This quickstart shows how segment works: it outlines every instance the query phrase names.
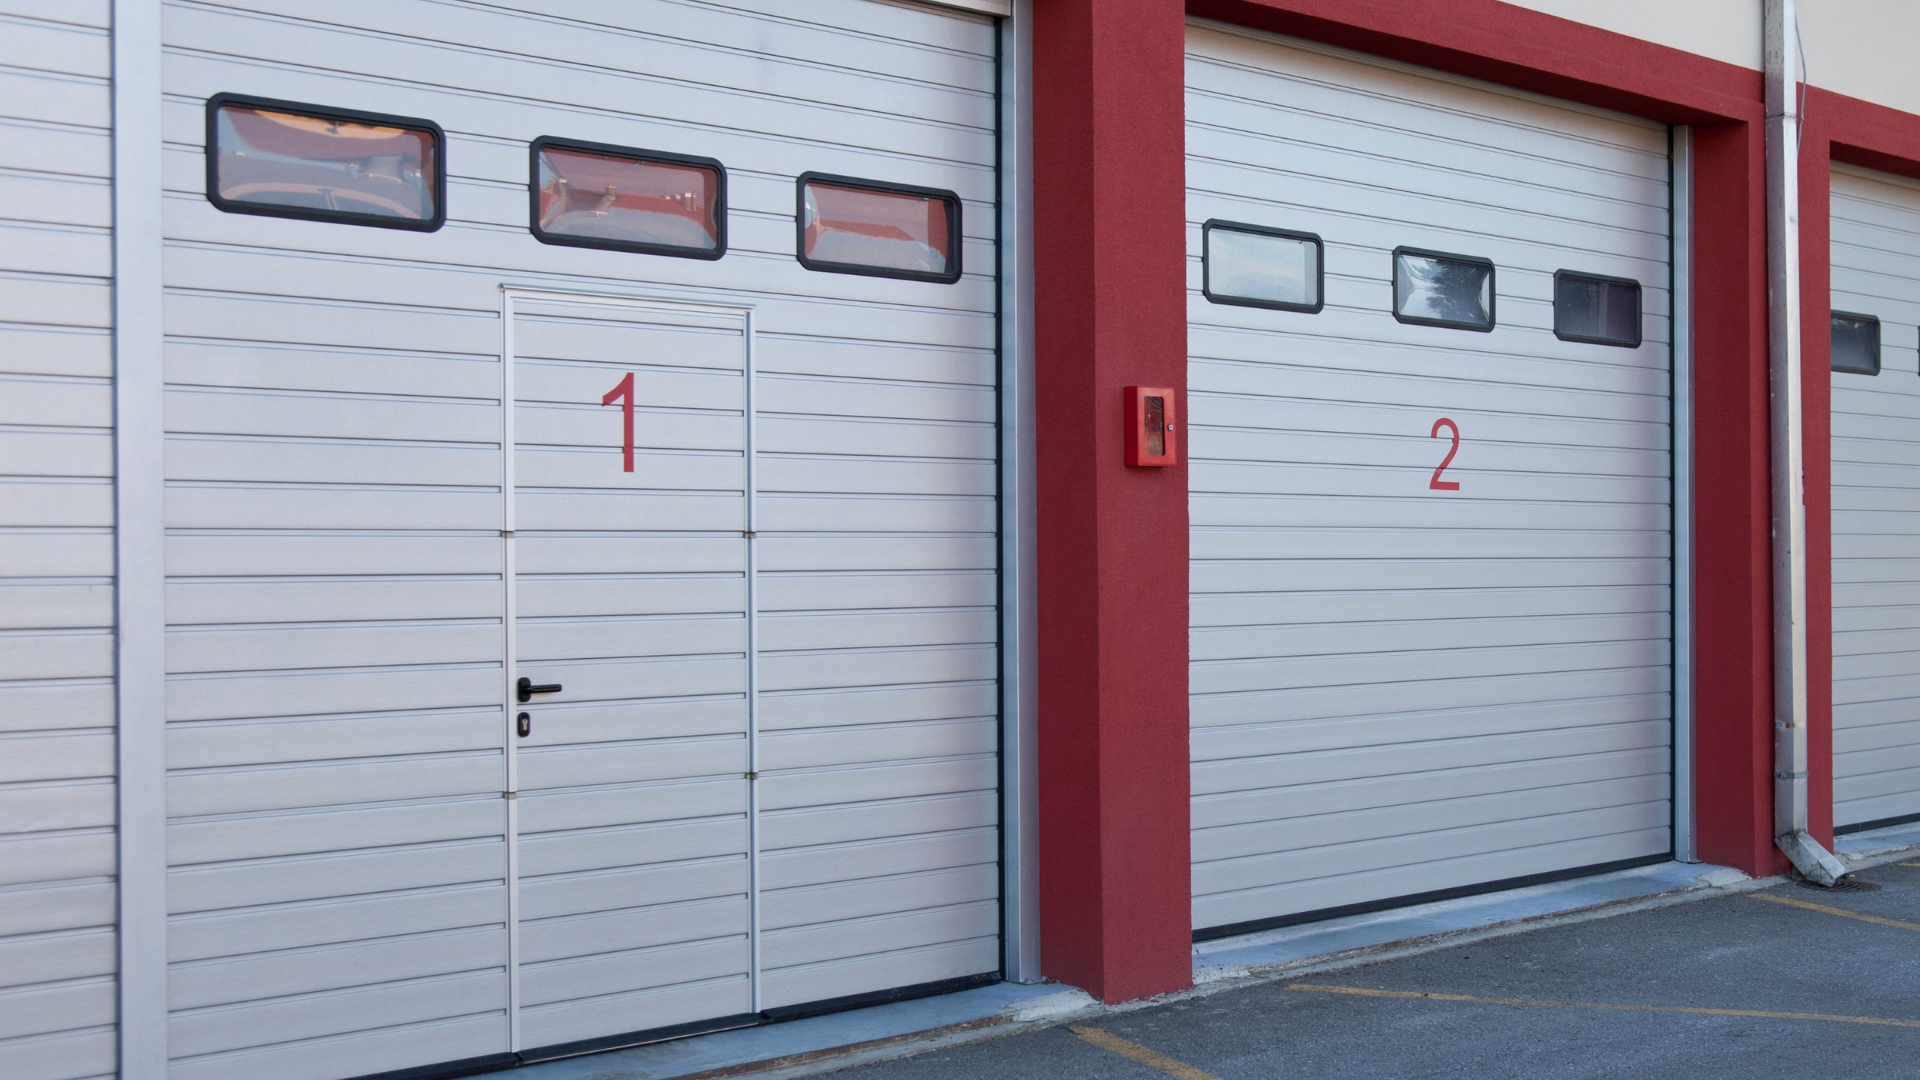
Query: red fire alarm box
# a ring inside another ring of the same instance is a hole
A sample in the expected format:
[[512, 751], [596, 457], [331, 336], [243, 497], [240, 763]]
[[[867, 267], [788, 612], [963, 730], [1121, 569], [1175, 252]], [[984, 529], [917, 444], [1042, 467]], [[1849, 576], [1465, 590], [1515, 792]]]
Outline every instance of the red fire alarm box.
[[1177, 463], [1175, 392], [1171, 387], [1126, 387], [1127, 422], [1125, 448], [1125, 464], [1129, 466], [1169, 466]]

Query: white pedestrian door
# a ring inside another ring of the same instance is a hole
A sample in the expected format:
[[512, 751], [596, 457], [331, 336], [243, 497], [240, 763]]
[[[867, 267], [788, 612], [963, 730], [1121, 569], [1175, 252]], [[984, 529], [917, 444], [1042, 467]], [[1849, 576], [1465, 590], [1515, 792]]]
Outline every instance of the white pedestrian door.
[[1845, 832], [1920, 818], [1920, 519], [1920, 377], [1916, 377], [1916, 326], [1920, 324], [1920, 183], [1888, 175], [1835, 165], [1831, 190], [1832, 307], [1836, 314], [1831, 409], [1834, 826]]
[[743, 310], [508, 294], [511, 470], [507, 515], [512, 655], [507, 666], [515, 838], [519, 1047], [542, 1047], [753, 1012], [751, 765], [747, 321]]

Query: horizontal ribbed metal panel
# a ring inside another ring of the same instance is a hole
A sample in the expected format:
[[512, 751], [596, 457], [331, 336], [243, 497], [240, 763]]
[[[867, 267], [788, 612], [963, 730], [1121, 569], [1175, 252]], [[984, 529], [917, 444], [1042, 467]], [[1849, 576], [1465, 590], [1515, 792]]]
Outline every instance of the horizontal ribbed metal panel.
[[62, 1080], [113, 1075], [116, 1063], [115, 859], [111, 281], [110, 46], [106, 3], [10, 3], [0, 0], [0, 1003], [0, 1070], [11, 1080]]
[[[568, 5], [311, 0], [240, 4], [168, 3], [165, 68], [172, 1071], [177, 1080], [329, 1080], [997, 970], [995, 28], [986, 17], [866, 0], [766, 3], [588, 0]], [[433, 119], [447, 130], [448, 223], [429, 234], [219, 212], [204, 198], [204, 102], [221, 91]], [[717, 262], [543, 244], [528, 233], [528, 143], [540, 135], [712, 157], [728, 167], [729, 251]], [[809, 170], [955, 190], [964, 202], [964, 277], [953, 285], [806, 271], [794, 258], [794, 177]], [[621, 470], [620, 410], [600, 401], [627, 371], [636, 375], [637, 469]], [[528, 704], [534, 733], [516, 740], [506, 686], [519, 673], [566, 689]], [[511, 363], [503, 366], [503, 286], [515, 290]], [[644, 298], [581, 305], [536, 298], [565, 293]]]
[[1840, 827], [1920, 815], [1920, 546], [1920, 363], [1915, 356], [1920, 323], [1920, 183], [1836, 164], [1831, 180], [1832, 309], [1880, 318], [1882, 368], [1879, 376], [1831, 373], [1834, 824]]
[[[1667, 135], [1663, 127], [1341, 52], [1197, 24], [1188, 29], [1187, 96], [1194, 927], [1206, 930], [1659, 854], [1670, 849], [1671, 503]], [[1202, 224], [1212, 218], [1317, 234], [1324, 239], [1324, 311], [1309, 313], [1210, 303], [1201, 290]], [[1400, 323], [1392, 316], [1391, 251], [1401, 245], [1491, 259], [1496, 265], [1498, 327], [1488, 334]], [[1636, 279], [1642, 284], [1644, 344], [1627, 349], [1559, 340], [1553, 332], [1553, 273], [1561, 268]], [[1452, 441], [1439, 418], [1455, 422], [1462, 440], [1443, 477], [1457, 492], [1429, 486]]]

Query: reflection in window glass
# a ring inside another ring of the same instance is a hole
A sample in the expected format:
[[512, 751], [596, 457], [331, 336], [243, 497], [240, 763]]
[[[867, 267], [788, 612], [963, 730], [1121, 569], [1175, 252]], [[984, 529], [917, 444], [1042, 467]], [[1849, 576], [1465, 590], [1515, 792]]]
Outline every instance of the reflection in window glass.
[[1640, 287], [1638, 282], [1576, 274], [1562, 270], [1555, 275], [1554, 326], [1556, 335], [1561, 339], [1633, 347], [1641, 344], [1641, 324]]
[[429, 229], [440, 224], [439, 133], [431, 125], [339, 114], [216, 98], [210, 107], [209, 193], [222, 209]]
[[1208, 221], [1204, 233], [1204, 292], [1212, 302], [1311, 311], [1320, 310], [1320, 243], [1317, 237]]
[[950, 281], [958, 279], [959, 206], [957, 197], [949, 193], [902, 189], [878, 190], [829, 180], [801, 178], [800, 261], [811, 269]]
[[589, 148], [541, 141], [535, 144], [535, 234], [544, 241], [608, 247], [715, 258], [724, 250], [722, 172], [718, 164], [621, 153], [615, 148]]
[[1394, 314], [1399, 321], [1482, 331], [1493, 329], [1493, 265], [1490, 261], [1401, 248], [1394, 252]]
[[1833, 312], [1831, 318], [1831, 367], [1833, 371], [1867, 375], [1879, 375], [1881, 368], [1880, 323], [1877, 317], [1839, 312]]

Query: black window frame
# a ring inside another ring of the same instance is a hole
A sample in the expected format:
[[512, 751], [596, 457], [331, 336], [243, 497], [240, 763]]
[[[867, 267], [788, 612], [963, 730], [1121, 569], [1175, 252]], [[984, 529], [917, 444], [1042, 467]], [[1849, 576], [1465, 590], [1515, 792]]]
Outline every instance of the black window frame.
[[[204, 162], [205, 194], [209, 202], [222, 212], [424, 232], [438, 231], [446, 221], [447, 158], [445, 133], [439, 124], [429, 119], [349, 109], [265, 97], [223, 92], [208, 98], [205, 107]], [[229, 200], [219, 195], [217, 138], [219, 110], [228, 106], [260, 109], [348, 122], [426, 130], [432, 134], [436, 159], [432, 187], [435, 213], [432, 217], [415, 221], [388, 216]]]
[[[1389, 278], [1392, 291], [1391, 314], [1401, 324], [1429, 326], [1489, 333], [1497, 326], [1497, 266], [1491, 259], [1448, 252], [1402, 245], [1393, 249], [1389, 270]], [[1403, 255], [1411, 255], [1484, 266], [1488, 269], [1488, 300], [1487, 321], [1485, 325], [1454, 320], [1438, 319], [1420, 316], [1405, 316], [1401, 314], [1398, 284], [1398, 260]]]
[[[1834, 372], [1873, 377], [1880, 375], [1884, 369], [1882, 354], [1884, 350], [1884, 341], [1882, 321], [1878, 316], [1861, 313], [1830, 310], [1830, 365], [1830, 372]], [[1833, 320], [1846, 319], [1873, 324], [1875, 349], [1873, 357], [1874, 369], [1870, 372], [1848, 367], [1837, 367], [1837, 358], [1831, 350], [1831, 329]]]
[[1639, 316], [1634, 320], [1635, 336], [1631, 342], [1606, 337], [1562, 333], [1559, 328], [1558, 311], [1558, 298], [1560, 281], [1565, 277], [1579, 280], [1630, 285], [1634, 288], [1636, 298], [1643, 298], [1644, 286], [1636, 279], [1565, 269], [1559, 269], [1553, 275], [1554, 289], [1554, 333], [1559, 340], [1638, 349], [1644, 342], [1644, 303], [1637, 305]]
[[[1214, 218], [1203, 223], [1202, 248], [1203, 294], [1208, 301], [1217, 304], [1316, 314], [1324, 309], [1325, 248], [1323, 238], [1315, 233]], [[1312, 242], [1316, 252], [1315, 303], [1310, 305], [1238, 296], [1230, 293], [1216, 294], [1211, 287], [1211, 234], [1216, 229]]]
[[[596, 248], [714, 261], [726, 255], [728, 243], [727, 171], [723, 163], [713, 158], [551, 136], [540, 136], [530, 143], [528, 184], [529, 202], [528, 229], [535, 239], [549, 245]], [[641, 163], [655, 163], [714, 169], [716, 178], [713, 210], [716, 246], [712, 249], [696, 249], [679, 246], [547, 232], [540, 227], [539, 188], [540, 154], [548, 147], [618, 158]]]
[[[812, 271], [953, 284], [962, 276], [962, 253], [964, 245], [962, 200], [955, 191], [809, 171], [799, 175], [795, 182], [795, 257], [805, 269]], [[807, 184], [817, 183], [890, 194], [902, 194], [942, 200], [949, 209], [948, 226], [952, 245], [949, 270], [939, 274], [810, 259], [806, 254], [805, 196]]]

